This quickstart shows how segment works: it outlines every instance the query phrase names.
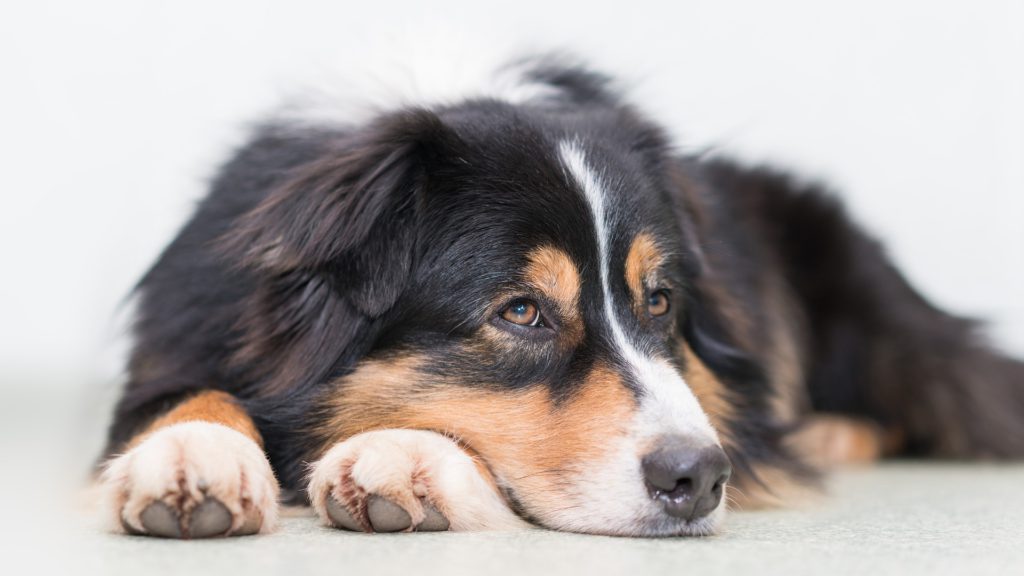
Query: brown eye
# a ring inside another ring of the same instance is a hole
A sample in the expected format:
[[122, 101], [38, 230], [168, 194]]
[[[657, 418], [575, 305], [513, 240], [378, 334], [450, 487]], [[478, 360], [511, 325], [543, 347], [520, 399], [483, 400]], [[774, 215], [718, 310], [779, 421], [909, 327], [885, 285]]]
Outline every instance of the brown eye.
[[651, 316], [661, 316], [667, 313], [670, 308], [670, 301], [666, 290], [659, 290], [650, 294], [647, 305], [648, 311]]
[[505, 308], [501, 313], [501, 317], [507, 321], [521, 326], [536, 327], [542, 325], [540, 312], [538, 307], [533, 301], [523, 299], [514, 301]]

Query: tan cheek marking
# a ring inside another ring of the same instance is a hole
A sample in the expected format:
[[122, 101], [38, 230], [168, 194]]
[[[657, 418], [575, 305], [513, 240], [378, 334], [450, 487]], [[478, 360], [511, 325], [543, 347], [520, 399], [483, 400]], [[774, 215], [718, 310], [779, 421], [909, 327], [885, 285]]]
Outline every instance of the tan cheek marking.
[[728, 420], [735, 417], [735, 408], [729, 400], [729, 393], [723, 384], [693, 351], [689, 345], [683, 343], [682, 347], [686, 363], [685, 381], [697, 398], [700, 405], [711, 421], [716, 430], [728, 439]]
[[385, 362], [368, 362], [342, 381], [334, 396], [329, 399], [330, 419], [324, 432], [324, 451], [335, 443], [362, 431], [389, 428], [425, 429], [446, 433], [480, 456], [491, 469], [514, 484], [517, 492], [530, 495], [532, 502], [555, 497], [561, 488], [559, 481], [569, 477], [585, 463], [605, 457], [614, 440], [627, 434], [626, 428], [636, 407], [634, 397], [613, 370], [602, 366], [593, 370], [572, 397], [557, 405], [546, 387], [541, 384], [519, 391], [505, 391], [441, 382], [416, 370], [425, 363], [423, 358], [409, 357]]
[[222, 391], [204, 391], [189, 398], [152, 422], [146, 429], [131, 440], [128, 445], [128, 449], [137, 444], [150, 434], [159, 429], [182, 422], [201, 421], [221, 424], [241, 432], [262, 446], [262, 438], [250, 417], [233, 396]]
[[626, 258], [625, 265], [625, 278], [638, 311], [643, 311], [646, 305], [647, 290], [644, 281], [659, 268], [665, 258], [651, 234], [644, 232], [635, 237]]
[[577, 268], [569, 256], [562, 250], [549, 246], [543, 246], [532, 250], [528, 256], [528, 264], [524, 272], [524, 280], [556, 303], [564, 323], [562, 330], [576, 343], [582, 338], [583, 330], [582, 322], [578, 308], [578, 302], [581, 282]]

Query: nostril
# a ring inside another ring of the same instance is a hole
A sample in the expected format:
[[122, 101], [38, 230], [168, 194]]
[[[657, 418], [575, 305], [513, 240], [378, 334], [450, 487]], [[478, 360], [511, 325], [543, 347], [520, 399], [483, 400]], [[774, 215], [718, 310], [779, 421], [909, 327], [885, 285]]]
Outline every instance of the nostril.
[[677, 499], [687, 497], [693, 494], [693, 480], [689, 478], [681, 478], [676, 480], [674, 485], [670, 488], [657, 488], [647, 481], [648, 490], [652, 497], [667, 497]]
[[720, 499], [722, 495], [724, 487], [727, 482], [728, 478], [726, 477], [720, 477], [715, 483], [712, 488], [710, 492], [711, 496], [716, 499]]
[[692, 479], [688, 478], [682, 478], [677, 481], [676, 485], [673, 490], [673, 492], [683, 492], [688, 493], [692, 491], [693, 483]]

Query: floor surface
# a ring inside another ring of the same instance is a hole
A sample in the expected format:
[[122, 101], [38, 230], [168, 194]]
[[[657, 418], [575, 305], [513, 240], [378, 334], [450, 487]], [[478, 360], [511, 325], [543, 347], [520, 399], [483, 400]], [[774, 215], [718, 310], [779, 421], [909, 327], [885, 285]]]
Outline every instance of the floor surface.
[[896, 463], [833, 475], [829, 496], [801, 509], [732, 513], [720, 535], [704, 538], [631, 539], [557, 533], [543, 530], [479, 533], [357, 534], [321, 527], [305, 508], [291, 511], [273, 535], [202, 541], [178, 541], [111, 535], [99, 530], [96, 516], [62, 495], [85, 482], [83, 471], [99, 451], [107, 401], [87, 396], [68, 403], [66, 395], [22, 388], [25, 394], [0, 393], [0, 451], [5, 459], [0, 487], [0, 562], [4, 574], [120, 575], [205, 574], [233, 576], [329, 574], [335, 576], [371, 574], [412, 576], [443, 575], [563, 574], [700, 575], [783, 574], [787, 576], [862, 574], [881, 575], [1024, 574], [1024, 465]]
[[321, 527], [305, 508], [291, 512], [274, 535], [207, 541], [184, 542], [103, 534], [85, 522], [73, 531], [77, 551], [71, 559], [81, 574], [127, 575], [175, 573], [240, 575], [273, 574], [443, 574], [447, 575], [478, 574], [759, 574], [928, 574], [1024, 574], [1024, 467], [891, 464], [873, 470], [841, 473], [835, 477], [830, 498], [804, 510], [733, 513], [721, 535], [706, 538], [634, 539], [577, 535], [538, 530], [497, 533], [354, 534]]

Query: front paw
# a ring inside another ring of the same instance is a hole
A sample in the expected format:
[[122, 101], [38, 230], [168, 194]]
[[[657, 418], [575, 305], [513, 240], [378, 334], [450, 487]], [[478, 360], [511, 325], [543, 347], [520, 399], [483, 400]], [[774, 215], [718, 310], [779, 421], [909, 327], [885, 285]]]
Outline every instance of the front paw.
[[319, 516], [328, 525], [344, 529], [378, 532], [501, 529], [527, 526], [505, 504], [486, 472], [477, 467], [473, 459], [452, 440], [434, 432], [414, 430], [383, 430], [363, 433], [335, 445], [313, 466], [309, 486], [310, 499]]
[[277, 520], [279, 487], [264, 453], [254, 441], [240, 432], [219, 424], [197, 421], [181, 423], [157, 430], [136, 446], [109, 463], [101, 479], [106, 509], [114, 530], [123, 530], [129, 533], [175, 538], [198, 538], [251, 534], [272, 530]]

